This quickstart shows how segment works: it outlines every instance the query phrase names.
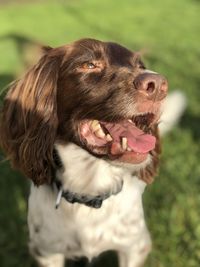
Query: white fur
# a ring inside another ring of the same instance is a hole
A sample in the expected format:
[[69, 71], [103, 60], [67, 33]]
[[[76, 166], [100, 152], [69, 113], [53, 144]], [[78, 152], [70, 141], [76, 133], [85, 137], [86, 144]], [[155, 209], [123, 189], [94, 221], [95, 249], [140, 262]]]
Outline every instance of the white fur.
[[[138, 166], [130, 166], [130, 164], [122, 164], [114, 165], [110, 162], [95, 158], [83, 149], [73, 144], [64, 145], [56, 144], [56, 148], [61, 158], [63, 165], [63, 169], [57, 172], [57, 177], [62, 182], [63, 188], [82, 194], [96, 195], [107, 192], [114, 194], [120, 190], [123, 181], [123, 186], [121, 192], [106, 199], [100, 209], [96, 209], [80, 204], [71, 204], [62, 198], [59, 208], [55, 210], [55, 205], [58, 192], [56, 188], [45, 185], [39, 187], [31, 186], [31, 193], [29, 199], [29, 203], [28, 222], [30, 234], [30, 250], [40, 265], [44, 267], [60, 267], [64, 266], [64, 258], [72, 258], [81, 256], [85, 256], [91, 259], [106, 250], [114, 250], [118, 251], [120, 267], [139, 267], [143, 263], [151, 248], [151, 242], [149, 234], [145, 224], [142, 203], [142, 194], [146, 184], [137, 177], [131, 175], [134, 169], [138, 169]], [[162, 120], [160, 127], [162, 134], [168, 131], [178, 120], [184, 109], [186, 104], [184, 96], [179, 92], [175, 92], [168, 97], [164, 106]], [[150, 156], [143, 165], [149, 163]]]
[[[64, 170], [59, 172], [58, 176], [62, 182], [64, 187], [76, 191], [81, 187], [81, 192], [92, 194], [102, 193], [106, 191], [115, 192], [123, 179], [124, 184], [121, 192], [112, 196], [103, 202], [102, 208], [98, 209], [91, 208], [84, 205], [68, 203], [65, 199], [62, 199], [59, 208], [55, 210], [55, 204], [57, 193], [56, 189], [46, 185], [38, 187], [32, 186], [29, 201], [29, 206], [28, 221], [30, 233], [30, 247], [33, 254], [35, 250], [41, 254], [37, 259], [44, 266], [60, 267], [63, 263], [62, 259], [63, 255], [68, 258], [72, 258], [80, 256], [86, 256], [90, 259], [107, 250], [115, 250], [119, 252], [121, 266], [128, 267], [139, 266], [144, 260], [150, 249], [151, 245], [150, 237], [145, 224], [141, 197], [145, 187], [145, 183], [134, 176], [132, 176], [129, 170], [120, 166], [114, 166], [101, 159], [97, 159], [82, 149], [72, 143], [68, 145], [57, 145], [56, 147], [64, 165]], [[60, 256], [60, 261], [52, 266], [52, 259], [57, 259], [58, 255]], [[77, 163], [73, 164], [75, 157]]]
[[162, 106], [162, 112], [163, 110], [161, 117], [159, 127], [161, 135], [163, 135], [171, 130], [174, 126], [179, 120], [185, 109], [187, 104], [186, 97], [181, 91], [177, 90], [168, 95], [165, 101]]

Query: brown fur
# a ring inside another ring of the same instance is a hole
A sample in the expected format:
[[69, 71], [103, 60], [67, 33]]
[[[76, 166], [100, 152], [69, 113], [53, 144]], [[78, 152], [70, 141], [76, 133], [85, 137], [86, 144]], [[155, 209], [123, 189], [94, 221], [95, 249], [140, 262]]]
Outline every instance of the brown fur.
[[[19, 169], [37, 185], [51, 182], [53, 175], [54, 164], [52, 156], [54, 143], [58, 139], [64, 142], [72, 141], [81, 146], [83, 145], [80, 140], [77, 133], [77, 128], [78, 122], [82, 119], [98, 119], [108, 121], [118, 121], [125, 117], [133, 116], [134, 105], [136, 100], [137, 92], [133, 87], [133, 81], [136, 76], [143, 71], [144, 66], [137, 54], [135, 54], [119, 45], [111, 43], [106, 43], [89, 39], [84, 39], [69, 45], [53, 49], [48, 48], [43, 56], [38, 63], [26, 73], [24, 77], [16, 81], [11, 85], [5, 100], [1, 115], [0, 134], [1, 145], [14, 167]], [[156, 172], [160, 150], [158, 141], [156, 148], [152, 152], [153, 160], [152, 164], [140, 172], [140, 178], [149, 183]], [[84, 62], [98, 60], [101, 65], [100, 71], [88, 74], [81, 67]], [[152, 132], [157, 132], [157, 128], [152, 128]]]
[[149, 153], [151, 153], [152, 159], [151, 163], [145, 168], [140, 170], [138, 174], [138, 177], [144, 181], [148, 184], [150, 184], [154, 181], [154, 177], [158, 174], [159, 163], [161, 151], [161, 144], [159, 134], [158, 126], [156, 125], [154, 126], [152, 126], [152, 132], [154, 136], [155, 136], [157, 140], [156, 145], [154, 150]]
[[56, 54], [44, 55], [36, 65], [26, 73], [24, 77], [16, 81], [12, 84], [5, 100], [1, 116], [0, 132], [1, 134], [1, 145], [5, 152], [6, 152], [14, 167], [20, 169], [25, 175], [33, 180], [35, 184], [39, 185], [46, 182], [50, 182], [52, 177], [52, 172], [53, 162], [52, 157], [53, 145], [55, 141], [58, 122], [57, 115], [57, 106], [56, 102], [57, 92], [57, 79], [62, 58], [56, 51]]

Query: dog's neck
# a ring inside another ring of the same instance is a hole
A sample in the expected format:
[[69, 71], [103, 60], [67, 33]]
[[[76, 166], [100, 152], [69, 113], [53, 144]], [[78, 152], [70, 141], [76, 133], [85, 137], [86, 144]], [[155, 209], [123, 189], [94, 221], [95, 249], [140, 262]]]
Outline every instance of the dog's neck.
[[61, 144], [56, 144], [55, 148], [59, 156], [62, 163], [62, 167], [57, 169], [56, 176], [57, 178], [62, 184], [64, 192], [68, 190], [80, 194], [94, 195], [93, 196], [104, 194], [108, 192], [111, 194], [115, 194], [120, 191], [122, 186], [123, 180], [123, 169], [117, 166], [113, 166], [109, 163], [102, 159], [98, 159], [87, 152], [75, 144], [70, 143], [65, 145]]
[[113, 165], [111, 162], [96, 158], [83, 149], [76, 145], [72, 143], [66, 144], [58, 144], [58, 142], [55, 146], [56, 152], [58, 157], [55, 157], [58, 167], [57, 172], [56, 170], [57, 188], [62, 187], [63, 195], [67, 201], [72, 203], [76, 202], [86, 204], [86, 205], [98, 208], [101, 206], [103, 200], [107, 198], [112, 195], [118, 194], [122, 189], [124, 178], [126, 174], [137, 170], [137, 167], [124, 166], [120, 164], [118, 165]]

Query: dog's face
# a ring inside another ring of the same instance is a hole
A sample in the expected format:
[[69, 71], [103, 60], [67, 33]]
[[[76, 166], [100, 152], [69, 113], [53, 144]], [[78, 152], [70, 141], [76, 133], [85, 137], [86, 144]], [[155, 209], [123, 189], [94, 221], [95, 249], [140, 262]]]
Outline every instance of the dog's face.
[[59, 124], [58, 131], [59, 137], [64, 141], [73, 141], [96, 156], [129, 163], [134, 164], [138, 164], [146, 160], [148, 155], [155, 147], [156, 139], [152, 134], [151, 126], [157, 123], [160, 115], [160, 106], [167, 93], [167, 82], [165, 78], [158, 74], [146, 70], [138, 54], [132, 52], [118, 44], [86, 39], [74, 43], [70, 48], [67, 56], [67, 60], [63, 63], [61, 71], [62, 75], [59, 80], [58, 91], [58, 114]]
[[159, 119], [161, 104], [167, 93], [167, 81], [163, 76], [145, 69], [138, 53], [134, 53], [117, 44], [89, 39], [83, 39], [69, 45], [53, 49], [48, 49], [39, 62], [23, 78], [12, 85], [5, 102], [1, 125], [1, 136], [3, 148], [9, 155], [15, 166], [19, 168], [38, 185], [51, 180], [51, 171], [54, 164], [52, 158], [54, 143], [58, 141], [65, 142], [74, 142], [97, 157], [132, 164], [139, 164], [145, 162], [150, 152], [153, 156], [157, 142], [155, 137], [158, 133], [155, 129]]

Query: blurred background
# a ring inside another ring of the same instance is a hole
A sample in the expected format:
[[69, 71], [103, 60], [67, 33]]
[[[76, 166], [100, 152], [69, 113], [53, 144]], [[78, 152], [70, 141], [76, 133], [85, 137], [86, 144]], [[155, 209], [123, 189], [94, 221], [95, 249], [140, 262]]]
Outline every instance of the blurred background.
[[[188, 101], [188, 107], [182, 119], [177, 127], [165, 137], [160, 172], [154, 183], [148, 187], [144, 195], [145, 212], [148, 226], [153, 240], [153, 250], [145, 265], [149, 267], [200, 267], [200, 121], [200, 4], [200, 0], [109, 0], [60, 0], [55, 1], [23, 0], [0, 0], [0, 88], [3, 93], [5, 86], [19, 75], [37, 59], [38, 44], [43, 44], [54, 46], [58, 46], [83, 37], [89, 37], [118, 42], [133, 50], [142, 50], [147, 67], [163, 74], [168, 78], [171, 91], [178, 88], [186, 94]], [[27, 209], [27, 199], [29, 191], [29, 181], [13, 170], [0, 154], [0, 267], [32, 267], [36, 265], [29, 255], [27, 246], [28, 234], [26, 219]], [[116, 267], [116, 259], [112, 253], [93, 265], [97, 266]], [[2, 93], [1, 102], [4, 94]]]

